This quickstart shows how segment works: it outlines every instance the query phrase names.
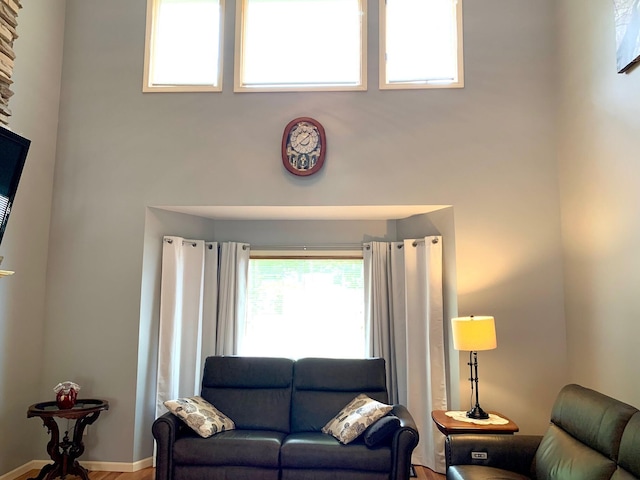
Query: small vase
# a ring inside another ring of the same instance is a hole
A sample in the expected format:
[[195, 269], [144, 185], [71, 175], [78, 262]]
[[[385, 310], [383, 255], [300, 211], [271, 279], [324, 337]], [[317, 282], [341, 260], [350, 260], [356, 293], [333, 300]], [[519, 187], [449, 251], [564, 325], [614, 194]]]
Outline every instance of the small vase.
[[77, 394], [75, 389], [70, 389], [66, 392], [63, 390], [59, 391], [56, 396], [56, 400], [58, 408], [63, 409], [72, 409], [76, 402], [76, 398]]

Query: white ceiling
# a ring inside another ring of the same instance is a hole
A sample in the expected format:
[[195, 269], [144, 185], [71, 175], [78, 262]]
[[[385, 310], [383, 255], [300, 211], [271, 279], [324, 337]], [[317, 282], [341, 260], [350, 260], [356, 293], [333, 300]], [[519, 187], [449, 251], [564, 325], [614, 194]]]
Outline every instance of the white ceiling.
[[447, 205], [364, 205], [362, 206], [159, 206], [155, 207], [165, 210], [219, 220], [385, 220], [406, 218], [414, 215], [428, 213], [447, 207]]

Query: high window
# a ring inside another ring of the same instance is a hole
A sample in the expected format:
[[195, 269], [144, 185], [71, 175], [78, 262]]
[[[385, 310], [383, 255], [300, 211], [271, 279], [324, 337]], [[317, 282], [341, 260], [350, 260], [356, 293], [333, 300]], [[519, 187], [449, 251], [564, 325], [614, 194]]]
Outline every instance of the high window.
[[143, 91], [220, 91], [222, 87], [222, 18], [224, 0], [147, 0], [147, 30], [145, 50], [145, 66]]
[[[235, 0], [234, 75], [234, 92], [294, 91], [367, 90], [367, 0]], [[462, 0], [379, 0], [379, 17], [376, 22], [379, 33], [379, 89], [430, 88], [454, 88], [463, 87]], [[143, 91], [222, 91], [224, 0], [147, 0], [147, 27]]]
[[238, 0], [236, 12], [235, 73], [235, 91], [308, 90], [349, 90], [366, 89], [366, 19], [365, 0]]
[[461, 0], [380, 0], [380, 89], [407, 88], [447, 88], [463, 86], [462, 65], [462, 23]]
[[311, 257], [293, 258], [279, 257], [253, 258], [254, 252], [249, 263], [247, 316], [245, 326], [240, 333], [239, 354], [251, 356], [280, 356], [292, 358], [310, 357], [365, 358], [363, 258], [327, 257]]

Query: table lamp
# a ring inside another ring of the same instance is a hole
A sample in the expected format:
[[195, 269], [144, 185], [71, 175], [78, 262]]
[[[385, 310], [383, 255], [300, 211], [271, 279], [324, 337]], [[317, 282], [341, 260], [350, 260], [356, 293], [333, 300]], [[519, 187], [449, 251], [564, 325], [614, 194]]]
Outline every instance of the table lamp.
[[452, 319], [453, 344], [456, 350], [469, 351], [469, 358], [471, 389], [473, 395], [474, 385], [475, 381], [475, 406], [466, 413], [467, 418], [478, 419], [488, 419], [489, 415], [479, 406], [478, 381], [478, 368], [477, 351], [495, 349], [497, 346], [494, 317], [490, 316], [471, 316], [469, 317], [460, 317]]

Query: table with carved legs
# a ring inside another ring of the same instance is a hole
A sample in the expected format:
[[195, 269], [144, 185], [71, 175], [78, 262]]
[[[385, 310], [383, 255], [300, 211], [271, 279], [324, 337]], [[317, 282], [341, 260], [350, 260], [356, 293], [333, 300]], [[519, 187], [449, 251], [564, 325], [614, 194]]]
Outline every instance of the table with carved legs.
[[[47, 445], [47, 451], [54, 463], [43, 466], [37, 478], [28, 480], [48, 480], [59, 477], [64, 478], [68, 475], [75, 475], [85, 480], [89, 480], [87, 469], [81, 466], [77, 460], [84, 452], [83, 434], [85, 427], [94, 423], [103, 410], [108, 410], [109, 406], [108, 401], [96, 399], [76, 400], [74, 407], [67, 409], [60, 409], [55, 401], [37, 403], [29, 407], [27, 417], [40, 417], [51, 436], [50, 440]], [[65, 430], [62, 442], [60, 439], [59, 428], [55, 418], [75, 420], [72, 439], [69, 438], [69, 432]]]

